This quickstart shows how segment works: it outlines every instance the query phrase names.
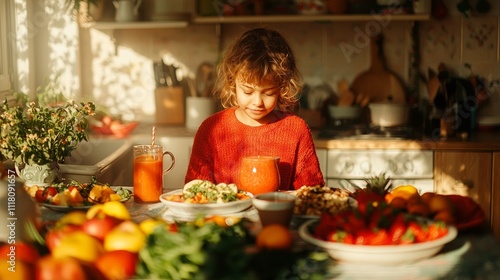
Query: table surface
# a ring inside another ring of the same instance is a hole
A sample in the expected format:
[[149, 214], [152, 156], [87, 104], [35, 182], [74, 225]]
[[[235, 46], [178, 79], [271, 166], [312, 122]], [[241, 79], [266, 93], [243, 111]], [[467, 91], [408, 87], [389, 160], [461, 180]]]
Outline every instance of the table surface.
[[[380, 266], [365, 264], [344, 263], [333, 261], [326, 279], [426, 279], [500, 279], [500, 245], [489, 231], [485, 229], [477, 229], [467, 232], [460, 232], [456, 239], [446, 245], [441, 252], [431, 258], [412, 264], [397, 266]], [[142, 204], [135, 203], [132, 199], [125, 203], [134, 221], [140, 222], [151, 217], [161, 218], [167, 221], [184, 220], [189, 220], [194, 217], [176, 215], [162, 203]], [[294, 219], [291, 226], [295, 239], [295, 248], [301, 249], [306, 248], [316, 250], [321, 250], [302, 240], [297, 233], [297, 229], [303, 220]], [[229, 214], [233, 217], [244, 217], [254, 222], [260, 227], [257, 211], [252, 207], [237, 214]], [[46, 220], [56, 220], [63, 216], [64, 212], [58, 212], [42, 207], [42, 217]]]

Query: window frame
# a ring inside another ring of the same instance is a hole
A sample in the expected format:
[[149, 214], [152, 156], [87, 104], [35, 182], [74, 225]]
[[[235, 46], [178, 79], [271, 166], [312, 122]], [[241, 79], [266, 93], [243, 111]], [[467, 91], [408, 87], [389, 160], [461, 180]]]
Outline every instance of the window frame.
[[10, 27], [9, 24], [10, 17], [9, 14], [10, 8], [8, 2], [10, 1], [0, 1], [0, 96], [2, 100], [5, 98], [12, 88], [11, 78], [10, 73], [12, 62], [11, 58], [9, 54], [11, 53], [10, 48], [8, 33]]

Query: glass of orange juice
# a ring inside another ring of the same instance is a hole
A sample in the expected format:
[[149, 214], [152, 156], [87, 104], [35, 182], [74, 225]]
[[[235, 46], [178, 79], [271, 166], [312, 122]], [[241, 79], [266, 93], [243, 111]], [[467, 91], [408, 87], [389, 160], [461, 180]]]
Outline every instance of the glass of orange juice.
[[238, 188], [251, 193], [255, 195], [278, 190], [280, 185], [280, 176], [278, 167], [279, 157], [269, 156], [250, 156], [248, 157], [244, 157], [241, 161], [238, 181]]
[[[136, 145], [133, 147], [134, 155], [133, 182], [134, 192], [134, 201], [140, 203], [150, 203], [159, 202], [159, 198], [163, 191], [163, 176], [173, 168], [175, 164], [175, 157], [171, 152], [167, 151], [163, 152], [162, 146], [156, 145]], [[170, 166], [164, 170], [163, 163], [163, 159], [165, 155], [169, 155], [171, 159]]]

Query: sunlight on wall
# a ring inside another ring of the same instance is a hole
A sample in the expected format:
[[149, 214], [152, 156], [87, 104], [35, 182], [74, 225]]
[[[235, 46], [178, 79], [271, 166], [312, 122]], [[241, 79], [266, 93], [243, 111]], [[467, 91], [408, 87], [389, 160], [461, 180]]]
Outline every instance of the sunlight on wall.
[[109, 35], [95, 29], [90, 32], [92, 40], [91, 45], [91, 51], [93, 56], [92, 69], [93, 95], [96, 103], [109, 109], [109, 114], [121, 115], [124, 120], [132, 120], [140, 118], [152, 119], [155, 113], [155, 109], [154, 90], [155, 86], [153, 78], [152, 61], [137, 53], [133, 50], [124, 46], [116, 45]]
[[60, 82], [66, 97], [69, 99], [75, 99], [79, 97], [78, 94], [80, 87], [80, 83], [78, 75], [78, 60], [77, 56], [78, 44], [78, 26], [72, 13], [66, 9], [59, 0], [49, 0], [45, 5], [45, 14], [40, 13], [40, 17], [45, 16], [47, 32], [47, 44], [49, 55], [44, 59], [48, 59], [47, 68], [47, 77], [52, 77], [59, 76], [58, 81]]
[[28, 40], [27, 9], [26, 5], [25, 0], [15, 0], [15, 11], [16, 15], [15, 20], [16, 31], [10, 34], [10, 38], [15, 42], [16, 47], [16, 51], [17, 77], [17, 82], [20, 92], [29, 92], [29, 58], [28, 47], [29, 43]]
[[66, 97], [70, 99], [78, 98], [79, 84], [77, 56], [78, 48], [78, 29], [73, 14], [69, 11], [57, 0], [35, 1], [15, 0], [15, 31], [10, 36], [15, 42], [16, 49], [17, 87], [21, 92], [29, 93], [33, 97], [36, 87], [44, 85], [47, 79], [57, 79]]

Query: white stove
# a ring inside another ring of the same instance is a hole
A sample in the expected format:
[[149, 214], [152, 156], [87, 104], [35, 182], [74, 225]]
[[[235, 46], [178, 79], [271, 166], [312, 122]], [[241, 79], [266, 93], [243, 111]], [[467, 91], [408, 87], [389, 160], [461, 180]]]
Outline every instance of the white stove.
[[433, 169], [433, 152], [430, 150], [403, 150], [390, 149], [386, 150], [328, 150], [327, 171], [326, 177], [328, 186], [333, 187], [340, 187], [348, 190], [352, 190], [353, 186], [365, 187], [366, 183], [364, 179], [384, 173], [388, 177], [392, 179], [393, 187], [409, 184], [414, 185], [422, 193], [434, 190]]

